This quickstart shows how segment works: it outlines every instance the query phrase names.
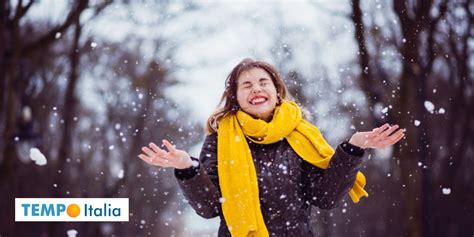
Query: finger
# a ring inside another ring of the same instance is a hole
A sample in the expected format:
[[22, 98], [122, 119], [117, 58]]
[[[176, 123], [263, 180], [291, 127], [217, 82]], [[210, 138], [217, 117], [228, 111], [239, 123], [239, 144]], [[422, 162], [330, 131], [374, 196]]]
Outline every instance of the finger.
[[383, 148], [392, 145], [396, 143], [400, 140], [405, 136], [404, 132], [405, 131], [401, 129], [389, 137], [381, 141], [377, 144], [377, 146]]
[[389, 127], [389, 125], [390, 124], [386, 123], [385, 124], [377, 128], [373, 129], [372, 133], [373, 131], [375, 134], [379, 134]]
[[152, 150], [160, 156], [165, 157], [169, 156], [168, 155], [168, 153], [164, 150], [160, 148], [155, 144], [154, 143], [150, 143], [149, 146]]
[[393, 145], [399, 142], [404, 136], [404, 134], [403, 134], [398, 137], [396, 137], [398, 138], [389, 145]]
[[379, 135], [379, 134], [376, 130], [375, 128], [373, 131], [366, 132], [368, 133], [364, 136], [368, 139], [368, 140], [373, 138]]
[[405, 129], [398, 129], [398, 130], [389, 136], [389, 138], [391, 138], [397, 136], [401, 134], [405, 134], [403, 133], [407, 130]]
[[153, 164], [156, 166], [166, 167], [170, 167], [172, 166], [170, 162], [168, 160], [162, 159], [154, 159]]
[[389, 124], [387, 123], [379, 127], [375, 128], [371, 131], [368, 132], [367, 136], [366, 136], [369, 140], [374, 138], [376, 137], [386, 129], [389, 128]]
[[392, 145], [396, 143], [399, 139], [403, 138], [403, 136], [399, 136], [401, 137], [397, 138], [398, 140], [392, 141], [385, 141], [378, 144], [377, 144], [376, 148], [385, 148]]
[[395, 131], [398, 127], [398, 125], [395, 125], [391, 127], [380, 133], [379, 135], [375, 136], [373, 140], [376, 142], [384, 141], [388, 136], [389, 138], [389, 135]]
[[376, 140], [380, 140], [378, 141], [384, 140], [400, 126], [397, 125], [393, 125], [395, 126], [392, 126], [387, 129], [381, 133], [377, 136], [376, 135]]
[[152, 157], [156, 156], [156, 153], [151, 150], [147, 147], [142, 147], [142, 151], [147, 155], [150, 157]]
[[141, 155], [138, 155], [138, 157], [147, 163], [151, 165], [153, 165], [152, 162], [153, 160], [154, 159], [143, 154], [139, 154]]
[[138, 156], [147, 163], [154, 166], [170, 167], [171, 165], [171, 163], [167, 160], [161, 158], [157, 158], [149, 157], [145, 155], [142, 154]]
[[176, 149], [168, 140], [164, 139], [162, 141], [163, 143], [167, 148], [169, 152], [176, 152]]
[[162, 159], [166, 159], [167, 157], [168, 156], [166, 152], [165, 152], [158, 154], [153, 151], [147, 147], [142, 147], [142, 151], [150, 158], [153, 159], [158, 158]]
[[390, 145], [392, 145], [396, 143], [401, 140], [401, 139], [405, 137], [404, 130], [401, 131], [403, 132], [401, 132], [396, 135], [394, 135], [394, 137], [390, 143]]

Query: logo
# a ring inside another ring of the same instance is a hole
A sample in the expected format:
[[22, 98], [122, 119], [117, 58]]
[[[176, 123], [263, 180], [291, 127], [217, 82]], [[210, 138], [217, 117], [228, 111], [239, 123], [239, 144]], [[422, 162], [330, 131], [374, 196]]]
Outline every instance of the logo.
[[15, 221], [20, 222], [98, 222], [102, 221], [111, 222], [129, 222], [129, 198], [15, 198]]

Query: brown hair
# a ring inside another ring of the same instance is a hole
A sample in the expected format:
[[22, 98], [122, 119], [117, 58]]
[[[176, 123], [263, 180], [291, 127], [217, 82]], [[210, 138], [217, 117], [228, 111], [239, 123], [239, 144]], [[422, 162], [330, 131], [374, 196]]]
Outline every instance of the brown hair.
[[206, 133], [211, 134], [217, 131], [219, 121], [225, 116], [237, 113], [239, 106], [237, 99], [237, 81], [239, 77], [243, 72], [256, 68], [260, 68], [266, 71], [270, 76], [276, 88], [278, 101], [277, 106], [280, 105], [282, 99], [291, 100], [291, 98], [283, 81], [277, 69], [271, 64], [261, 61], [257, 61], [250, 58], [246, 58], [236, 65], [228, 76], [225, 82], [225, 90], [222, 96], [215, 112], [208, 118], [206, 126]]

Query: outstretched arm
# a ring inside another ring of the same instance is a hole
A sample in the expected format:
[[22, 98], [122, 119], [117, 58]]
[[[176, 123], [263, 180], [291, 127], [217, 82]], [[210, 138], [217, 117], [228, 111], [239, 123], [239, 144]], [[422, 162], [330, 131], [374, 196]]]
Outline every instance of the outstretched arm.
[[337, 206], [353, 185], [362, 162], [362, 157], [364, 154], [364, 150], [358, 147], [352, 145], [346, 142], [339, 144], [332, 157], [328, 169], [322, 169], [304, 161], [303, 165], [303, 169], [305, 172], [305, 191], [309, 202], [314, 205], [322, 209], [331, 209]]
[[210, 218], [218, 216], [220, 212], [220, 205], [219, 200], [220, 194], [217, 182], [217, 148], [215, 136], [209, 135], [206, 139], [201, 152], [200, 159], [191, 158], [187, 152], [177, 149], [171, 145], [169, 141], [163, 139], [163, 144], [167, 147], [168, 152], [161, 149], [153, 143], [150, 143], [149, 147], [143, 147], [142, 150], [145, 154], [140, 154], [139, 157], [149, 164], [164, 167], [171, 167], [175, 168], [175, 176], [184, 195], [197, 214], [205, 218]]
[[399, 129], [398, 131], [399, 125], [395, 125], [391, 126], [387, 123], [368, 132], [357, 132], [353, 135], [349, 141], [349, 143], [364, 149], [367, 148], [384, 148], [392, 145], [396, 143], [402, 139], [405, 135], [404, 133], [407, 129]]
[[156, 144], [152, 143], [149, 144], [149, 147], [142, 147], [142, 151], [146, 154], [140, 154], [138, 157], [145, 161], [147, 163], [151, 165], [165, 167], [171, 167], [179, 169], [183, 169], [191, 167], [194, 163], [188, 153], [182, 150], [176, 149], [167, 139], [162, 140], [163, 143], [169, 151], [168, 152], [158, 147]]
[[304, 166], [307, 171], [306, 183], [309, 188], [308, 191], [311, 203], [324, 209], [334, 208], [339, 202], [348, 192], [353, 185], [360, 167], [365, 148], [384, 148], [394, 144], [402, 139], [404, 136], [405, 129], [398, 129], [398, 125], [391, 126], [385, 124], [380, 127], [376, 128], [369, 132], [358, 132], [354, 134], [348, 142], [344, 142], [338, 146], [328, 168], [324, 170], [308, 164]]

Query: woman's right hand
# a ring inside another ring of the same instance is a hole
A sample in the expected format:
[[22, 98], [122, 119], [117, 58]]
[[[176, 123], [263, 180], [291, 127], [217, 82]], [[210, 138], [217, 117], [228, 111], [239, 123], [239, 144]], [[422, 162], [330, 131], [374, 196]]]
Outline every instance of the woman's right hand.
[[159, 148], [156, 144], [152, 143], [149, 144], [149, 147], [142, 147], [143, 154], [139, 154], [141, 155], [137, 156], [146, 162], [151, 165], [165, 167], [172, 167], [178, 169], [185, 169], [193, 166], [193, 162], [189, 154], [182, 150], [177, 149], [168, 141], [165, 138], [162, 142], [165, 147], [169, 150], [167, 151]]

